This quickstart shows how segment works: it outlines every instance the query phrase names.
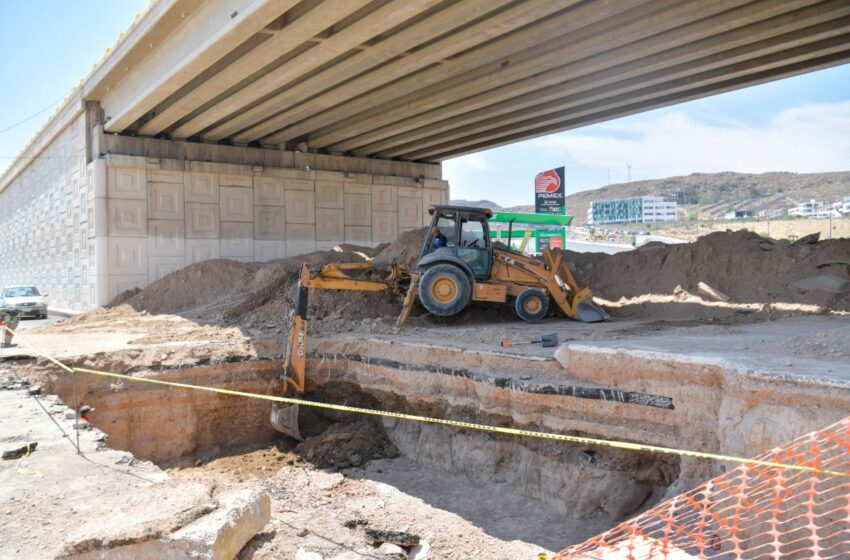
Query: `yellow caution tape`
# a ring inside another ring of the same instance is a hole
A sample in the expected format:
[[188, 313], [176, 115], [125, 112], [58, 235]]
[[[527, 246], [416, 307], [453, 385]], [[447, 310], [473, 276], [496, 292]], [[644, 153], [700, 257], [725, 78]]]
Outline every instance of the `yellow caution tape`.
[[[156, 379], [83, 368], [70, 368], [44, 353], [45, 358], [58, 365], [67, 371], [120, 379], [136, 382], [236, 396], [293, 405], [300, 405], [337, 411], [449, 426], [487, 432], [552, 440], [589, 445], [603, 446], [634, 451], [652, 452], [719, 461], [733, 462], [746, 465], [778, 468], [843, 477], [850, 477], [850, 473], [807, 466], [681, 449], [620, 441], [493, 426], [469, 422], [441, 419], [417, 415], [306, 400], [297, 398], [268, 395]], [[30, 344], [26, 344], [32, 348], [39, 351]]]

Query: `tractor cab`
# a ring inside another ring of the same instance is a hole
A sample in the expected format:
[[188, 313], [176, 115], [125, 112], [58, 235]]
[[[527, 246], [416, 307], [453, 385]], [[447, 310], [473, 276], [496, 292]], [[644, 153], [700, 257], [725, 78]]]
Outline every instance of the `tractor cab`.
[[[485, 280], [490, 277], [493, 260], [493, 255], [488, 220], [492, 213], [490, 209], [474, 207], [444, 205], [446, 206], [429, 206], [428, 211], [433, 217], [417, 263], [417, 269], [425, 268], [438, 261], [452, 262], [463, 268], [470, 280]], [[437, 231], [446, 238], [445, 247], [437, 241]]]

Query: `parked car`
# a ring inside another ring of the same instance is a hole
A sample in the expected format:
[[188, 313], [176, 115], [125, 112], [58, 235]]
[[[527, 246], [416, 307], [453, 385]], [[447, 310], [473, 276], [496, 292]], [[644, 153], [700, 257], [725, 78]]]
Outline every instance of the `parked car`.
[[35, 286], [12, 286], [4, 289], [0, 295], [0, 307], [11, 309], [17, 311], [21, 317], [26, 317], [47, 318], [48, 312], [47, 294], [42, 295]]

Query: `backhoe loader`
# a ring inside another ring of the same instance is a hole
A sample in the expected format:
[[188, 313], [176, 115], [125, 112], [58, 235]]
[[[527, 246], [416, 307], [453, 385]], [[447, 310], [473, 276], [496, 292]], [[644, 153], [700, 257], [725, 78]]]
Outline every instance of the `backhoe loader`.
[[[500, 303], [510, 302], [516, 314], [525, 321], [538, 321], [547, 316], [552, 301], [566, 317], [585, 322], [609, 321], [611, 316], [593, 302], [590, 290], [578, 286], [561, 252], [544, 249], [542, 259], [531, 257], [500, 243], [492, 243], [488, 223], [492, 213], [488, 208], [443, 205], [429, 207], [432, 221], [413, 270], [399, 264], [388, 265], [385, 276], [377, 279], [356, 277], [362, 273], [374, 274], [379, 268], [371, 262], [361, 263], [331, 264], [318, 268], [303, 264], [300, 275], [296, 305], [291, 314], [287, 349], [282, 377], [284, 396], [300, 396], [305, 390], [308, 297], [310, 289], [326, 289], [368, 291], [390, 290], [406, 294], [397, 322], [400, 326], [406, 321], [417, 298], [428, 312], [441, 317], [456, 316], [473, 301]], [[272, 425], [280, 432], [301, 440], [298, 422], [298, 405], [274, 405], [271, 416]], [[436, 227], [447, 238], [444, 246], [434, 247], [433, 231]]]

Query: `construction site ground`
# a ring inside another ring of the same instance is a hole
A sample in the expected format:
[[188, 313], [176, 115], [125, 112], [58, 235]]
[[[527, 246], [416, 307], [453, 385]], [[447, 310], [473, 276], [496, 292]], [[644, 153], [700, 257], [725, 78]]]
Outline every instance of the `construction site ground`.
[[[72, 365], [274, 394], [286, 330], [287, 297], [298, 269], [296, 261], [256, 265], [218, 261], [182, 271], [109, 307], [45, 326], [25, 325], [15, 347], [2, 350], [2, 440], [4, 449], [20, 440], [39, 440], [38, 449], [20, 461], [0, 462], [0, 557], [85, 557], [84, 535], [100, 523], [107, 532], [118, 496], [147, 492], [163, 478], [210, 502], [227, 504], [226, 492], [258, 490], [270, 496], [270, 521], [241, 551], [240, 558], [399, 558], [367, 541], [365, 528], [408, 532], [420, 537], [421, 545], [403, 548], [404, 558], [530, 558], [585, 539], [726, 467], [576, 449], [585, 495], [574, 494], [562, 479], [546, 481], [546, 469], [575, 460], [565, 442], [516, 449], [507, 438], [482, 440], [465, 434], [440, 444], [454, 429], [412, 432], [402, 426], [349, 417], [323, 417], [305, 443], [267, 434], [267, 406], [213, 395], [190, 404], [216, 420], [208, 429], [182, 418], [187, 392], [134, 393], [126, 381], [78, 379], [81, 394], [95, 407], [94, 430], [81, 432], [85, 456], [79, 456], [59, 428], [74, 436], [73, 420], [53, 396], [29, 396], [28, 387], [39, 384], [45, 393], [61, 393], [65, 405], [72, 405], [67, 375], [38, 355], [48, 354]], [[697, 403], [719, 393], [703, 393], [709, 369], [725, 372], [720, 392], [737, 390], [728, 379], [759, 385], [746, 396], [753, 405], [748, 416], [737, 419], [733, 405], [717, 405], [722, 422], [752, 436], [726, 442], [726, 449], [750, 456], [834, 420], [850, 399], [850, 293], [840, 280], [850, 273], [848, 242], [794, 245], [726, 234], [727, 238], [687, 249], [649, 249], [621, 258], [621, 278], [605, 278], [618, 262], [605, 257], [577, 259], [577, 276], [594, 288], [615, 319], [608, 323], [585, 324], [553, 317], [532, 325], [518, 321], [507, 308], [475, 306], [456, 320], [436, 320], [418, 311], [404, 327], [394, 325], [399, 296], [330, 293], [312, 294], [310, 352], [360, 355], [348, 382], [371, 381], [383, 397], [345, 395], [346, 402], [368, 406], [414, 406], [438, 416], [455, 406], [459, 418], [510, 425], [511, 420], [545, 431], [550, 395], [524, 392], [503, 402], [476, 377], [463, 381], [462, 372], [421, 377], [391, 364], [433, 362], [514, 383], [575, 383], [570, 365], [590, 373], [575, 378], [588, 387], [622, 388], [675, 398], [676, 411], [574, 398], [585, 433], [640, 442], [656, 425], [660, 444], [679, 433], [672, 416], [707, 434], [718, 429], [687, 413], [688, 391]], [[699, 251], [718, 251], [735, 241], [773, 259], [766, 267], [719, 259], [734, 271], [719, 278]], [[514, 453], [527, 454], [522, 480], [507, 475], [499, 464]], [[337, 255], [317, 254], [316, 263], [377, 257], [358, 248], [347, 248]], [[499, 342], [528, 340], [556, 332], [562, 346], [518, 345], [503, 349]], [[759, 399], [770, 400], [785, 425], [766, 417], [756, 426]], [[698, 294], [698, 279], [731, 297], [724, 301]], [[466, 395], [453, 387], [476, 393], [483, 400], [480, 411], [464, 411]], [[183, 521], [191, 527], [208, 510], [194, 502], [174, 507], [197, 512]], [[616, 480], [644, 479], [633, 500]], [[658, 377], [635, 378], [635, 363], [648, 371], [658, 362]], [[314, 358], [317, 378], [332, 379], [334, 369], [318, 371], [328, 358]], [[332, 400], [351, 388], [324, 386], [322, 397]], [[185, 527], [171, 526], [159, 531], [174, 543]], [[588, 433], [594, 413], [612, 424]], [[676, 439], [682, 447], [704, 445], [704, 441]], [[393, 258], [404, 258], [404, 246], [390, 247]], [[426, 400], [435, 390], [446, 408]], [[391, 394], [393, 378], [409, 384]], [[592, 372], [597, 354], [606, 367]], [[221, 286], [224, 268], [232, 281]], [[782, 398], [767, 397], [765, 386]], [[699, 388], [689, 389], [690, 375]]]

